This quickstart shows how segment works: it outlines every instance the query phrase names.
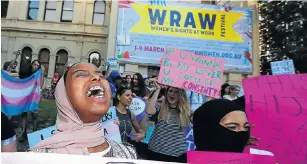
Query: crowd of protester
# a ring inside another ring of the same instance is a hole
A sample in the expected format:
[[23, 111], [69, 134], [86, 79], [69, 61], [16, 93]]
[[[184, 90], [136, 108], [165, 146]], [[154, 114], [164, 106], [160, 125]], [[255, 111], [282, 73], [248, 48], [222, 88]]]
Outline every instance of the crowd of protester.
[[[196, 150], [203, 151], [238, 152], [243, 152], [245, 146], [256, 143], [250, 140], [258, 140], [250, 135], [250, 128], [244, 108], [244, 97], [238, 97], [241, 87], [225, 83], [221, 87], [220, 98], [216, 99], [188, 91], [157, 83], [157, 77], [145, 78], [139, 73], [131, 74], [124, 76], [116, 70], [111, 71], [108, 76], [92, 64], [84, 63], [77, 63], [73, 65], [67, 65], [67, 69], [62, 77], [55, 75], [52, 83], [55, 87], [55, 99], [58, 111], [56, 123], [57, 131], [51, 138], [44, 140], [28, 151], [34, 152], [76, 154], [133, 159], [137, 158], [160, 161], [177, 162], [187, 162], [186, 145], [186, 135], [184, 130], [189, 124], [193, 125]], [[115, 108], [117, 117], [114, 122], [119, 125], [122, 143], [121, 144], [108, 140], [103, 136], [101, 120], [111, 106]], [[16, 135], [8, 117], [1, 113], [2, 147], [3, 152], [16, 151]], [[129, 106], [134, 97], [139, 97], [148, 103], [146, 113], [142, 121], [138, 122], [134, 113], [129, 110]], [[44, 74], [44, 68], [38, 60], [34, 60], [28, 70], [19, 74], [19, 78], [27, 78], [40, 68]], [[156, 125], [148, 144], [140, 142], [145, 137], [145, 133], [150, 125]], [[27, 123], [25, 112], [22, 116], [22, 133], [21, 140], [26, 139], [27, 133], [26, 127]], [[36, 113], [31, 113], [33, 121], [37, 119]], [[15, 65], [5, 64], [4, 70]], [[228, 123], [231, 120], [239, 120], [236, 122]], [[132, 132], [135, 137], [129, 137]], [[42, 75], [42, 86], [44, 80]]]

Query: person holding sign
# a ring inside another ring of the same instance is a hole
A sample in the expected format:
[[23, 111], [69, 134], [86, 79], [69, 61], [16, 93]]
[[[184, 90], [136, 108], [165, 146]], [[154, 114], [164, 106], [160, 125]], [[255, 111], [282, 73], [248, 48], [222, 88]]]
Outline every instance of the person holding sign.
[[138, 133], [133, 135], [136, 137], [131, 139], [137, 142], [141, 141], [145, 136], [145, 133], [141, 128], [138, 122], [137, 122], [135, 114], [128, 109], [127, 108], [130, 104], [132, 101], [132, 93], [131, 89], [127, 88], [128, 87], [121, 86], [118, 90], [116, 94], [117, 100], [118, 98], [118, 103], [116, 107], [116, 114], [117, 118], [115, 122], [119, 125], [119, 129], [121, 134], [121, 139], [123, 143], [127, 143], [129, 140], [129, 135], [132, 131], [132, 128]]
[[244, 109], [240, 106], [234, 102], [227, 100], [220, 99], [216, 99], [208, 102], [204, 104], [199, 108], [195, 112], [193, 116], [193, 124], [194, 140], [196, 147], [196, 151], [204, 151], [227, 152], [233, 152], [242, 153], [250, 138], [250, 126]]
[[[24, 79], [29, 77], [36, 72], [41, 69], [42, 70], [41, 75], [40, 83], [41, 89], [44, 85], [44, 79], [45, 69], [44, 67], [39, 60], [33, 60], [31, 64], [27, 71], [26, 69], [25, 72], [19, 72], [19, 77], [20, 79]], [[28, 114], [29, 113], [25, 112], [21, 114], [22, 132], [22, 137], [21, 135], [20, 142], [21, 142], [25, 141], [27, 138], [27, 132], [28, 118]], [[36, 131], [37, 129], [37, 119], [38, 115], [37, 112], [30, 112], [31, 114], [32, 121], [33, 127], [33, 131]]]
[[151, 160], [171, 162], [179, 162], [186, 163], [186, 142], [185, 127], [187, 127], [190, 121], [190, 107], [186, 93], [184, 90], [171, 87], [166, 88], [166, 95], [161, 104], [160, 109], [156, 109], [155, 105], [161, 88], [155, 81], [156, 91], [150, 100], [147, 110], [148, 115], [157, 115], [156, 126], [149, 142], [148, 147], [149, 150], [148, 155], [148, 159]]
[[65, 73], [56, 86], [55, 96], [58, 112], [56, 124], [57, 132], [52, 137], [42, 141], [37, 145], [29, 150], [33, 152], [50, 153], [71, 154], [82, 155], [86, 155], [106, 157], [112, 157], [132, 159], [136, 159], [137, 157], [135, 151], [132, 147], [119, 144], [113, 141], [107, 141], [104, 137], [104, 130], [102, 126], [102, 118], [107, 112], [111, 103], [111, 90], [108, 81], [104, 79], [100, 71], [95, 65], [91, 64], [78, 63], [70, 67]]

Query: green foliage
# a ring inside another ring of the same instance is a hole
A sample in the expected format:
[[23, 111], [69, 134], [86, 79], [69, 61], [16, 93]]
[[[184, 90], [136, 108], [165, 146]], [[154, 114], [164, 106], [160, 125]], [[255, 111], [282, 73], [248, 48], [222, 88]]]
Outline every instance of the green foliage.
[[275, 61], [286, 59], [291, 59], [294, 61], [295, 69], [301, 73], [307, 73], [307, 6], [307, 2], [301, 1], [259, 1], [259, 12], [261, 17], [259, 26], [260, 30], [260, 44], [261, 48], [260, 57], [260, 67], [262, 75], [271, 74], [270, 66], [270, 62]]

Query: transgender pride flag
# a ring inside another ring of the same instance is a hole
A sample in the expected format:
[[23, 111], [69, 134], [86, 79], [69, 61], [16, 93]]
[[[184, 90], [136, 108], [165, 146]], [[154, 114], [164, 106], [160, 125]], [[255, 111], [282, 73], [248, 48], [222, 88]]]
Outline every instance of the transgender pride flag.
[[1, 70], [1, 108], [2, 112], [9, 116], [19, 115], [24, 112], [29, 112], [34, 111], [38, 109], [38, 105], [40, 98], [40, 85], [41, 73], [41, 69], [37, 71], [33, 74], [33, 75], [27, 78], [23, 79], [19, 79], [11, 76], [6, 73], [5, 71]]

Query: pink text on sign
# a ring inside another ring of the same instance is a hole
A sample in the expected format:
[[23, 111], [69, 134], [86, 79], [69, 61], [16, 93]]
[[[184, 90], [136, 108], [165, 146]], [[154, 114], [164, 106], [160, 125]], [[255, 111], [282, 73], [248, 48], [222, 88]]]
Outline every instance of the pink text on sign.
[[269, 151], [273, 153], [276, 159], [279, 164], [292, 164], [307, 163], [307, 86], [306, 88], [307, 80], [307, 74], [300, 74], [296, 75], [285, 75], [265, 76], [261, 76], [253, 78], [245, 79], [243, 83], [245, 95], [246, 106], [246, 110], [250, 124], [255, 124], [255, 128], [252, 128], [251, 134], [260, 138], [259, 145], [255, 148]]
[[193, 151], [189, 151], [188, 154], [188, 163], [195, 164], [276, 164], [276, 159], [272, 156], [254, 155], [243, 153], [233, 153], [213, 152], [203, 152]]
[[212, 97], [218, 98], [223, 76], [224, 66], [224, 60], [211, 57], [193, 54], [193, 53], [174, 48], [166, 47], [164, 52], [164, 56], [161, 64], [158, 82], [164, 84], [183, 89], [198, 93]]

